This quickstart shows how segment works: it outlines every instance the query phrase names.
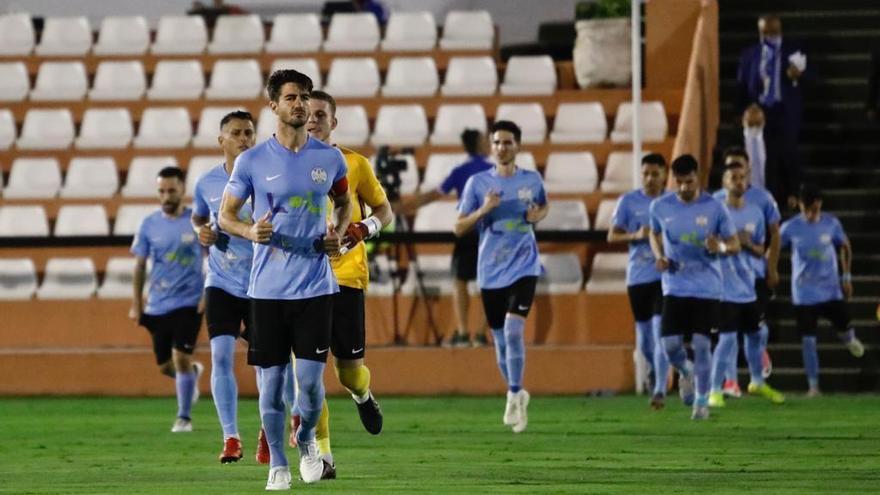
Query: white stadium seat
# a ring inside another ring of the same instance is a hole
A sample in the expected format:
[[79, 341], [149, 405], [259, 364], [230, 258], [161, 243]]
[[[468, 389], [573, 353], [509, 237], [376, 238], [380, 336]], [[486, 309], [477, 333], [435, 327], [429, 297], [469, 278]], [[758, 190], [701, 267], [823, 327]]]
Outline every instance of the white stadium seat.
[[494, 28], [493, 21], [489, 12], [484, 10], [467, 11], [459, 10], [448, 11], [444, 24], [442, 37], [440, 41], [440, 47], [444, 50], [488, 50], [492, 48], [494, 41]]
[[347, 58], [341, 57], [333, 59], [328, 74], [325, 90], [336, 98], [349, 97], [371, 97], [376, 94], [380, 86], [380, 77], [378, 67], [374, 58], [370, 57]]
[[382, 95], [386, 97], [399, 97], [432, 96], [436, 93], [439, 85], [439, 78], [435, 60], [431, 57], [396, 57], [391, 59], [386, 76], [385, 84], [382, 88]]
[[385, 31], [385, 37], [381, 44], [383, 51], [430, 51], [435, 47], [437, 40], [437, 28], [435, 19], [431, 12], [391, 12]]
[[16, 140], [16, 127], [14, 117], [10, 109], [0, 109], [0, 150], [8, 149]]
[[50, 258], [47, 263], [43, 282], [36, 294], [38, 299], [54, 300], [59, 299], [86, 299], [91, 297], [97, 289], [97, 279], [95, 267], [91, 257], [81, 258]]
[[0, 206], [0, 237], [49, 237], [49, 225], [46, 213], [42, 206], [8, 206]]
[[587, 103], [560, 103], [557, 108], [553, 130], [550, 135], [550, 142], [555, 143], [597, 143], [605, 140], [607, 133], [607, 123], [603, 105], [597, 101]]
[[598, 253], [594, 256], [590, 278], [586, 285], [586, 292], [596, 294], [626, 294], [626, 268], [628, 261], [628, 255], [625, 253]]
[[500, 87], [501, 95], [552, 95], [557, 85], [557, 78], [555, 65], [553, 59], [548, 55], [538, 55], [536, 56], [512, 56], [507, 62], [503, 82]]
[[83, 99], [88, 89], [87, 77], [84, 65], [78, 62], [44, 62], [40, 65], [35, 84], [30, 94], [30, 99], [34, 101], [58, 101], [79, 100]]
[[198, 60], [161, 60], [157, 63], [150, 88], [147, 93], [148, 100], [168, 100], [199, 99], [205, 87], [205, 80], [202, 65]]
[[131, 115], [127, 108], [121, 107], [119, 108], [88, 108], [84, 113], [79, 136], [74, 143], [77, 149], [109, 148], [125, 148], [130, 144], [134, 133]]
[[541, 254], [540, 259], [545, 272], [539, 277], [536, 288], [536, 294], [575, 294], [579, 292], [583, 282], [583, 272], [578, 254], [573, 253], [558, 253], [554, 254]]
[[54, 231], [55, 237], [82, 236], [106, 236], [110, 233], [108, 217], [104, 206], [98, 204], [93, 205], [64, 205], [60, 207], [56, 220]]
[[42, 56], [83, 56], [90, 50], [92, 43], [92, 32], [87, 18], [83, 16], [76, 17], [46, 17], [41, 36], [40, 43], [36, 48], [35, 54]]
[[475, 129], [483, 133], [487, 132], [487, 121], [484, 109], [481, 104], [476, 103], [472, 104], [441, 104], [438, 108], [435, 119], [434, 128], [431, 138], [431, 145], [459, 145], [461, 141], [460, 135], [466, 128]]
[[498, 107], [495, 116], [495, 121], [504, 120], [512, 121], [518, 125], [522, 132], [521, 140], [523, 144], [540, 144], [544, 142], [546, 136], [547, 130], [546, 118], [541, 104], [537, 103], [501, 103]]
[[377, 48], [380, 38], [380, 33], [377, 19], [372, 13], [361, 12], [359, 13], [338, 13], [333, 15], [330, 21], [327, 38], [323, 46], [324, 51], [331, 52], [364, 52], [373, 51]]
[[379, 108], [371, 141], [374, 146], [388, 145], [393, 146], [421, 146], [428, 137], [428, 121], [423, 107], [419, 104], [409, 104], [407, 105], [384, 105]]
[[[668, 123], [663, 103], [658, 101], [641, 102], [641, 111], [640, 115], [641, 121], [642, 141], [647, 142], [661, 142], [666, 138], [668, 131]], [[632, 113], [633, 107], [631, 102], [622, 102], [617, 109], [614, 126], [611, 136], [612, 142], [632, 142]]]
[[68, 166], [64, 185], [60, 193], [61, 198], [108, 198], [113, 196], [119, 187], [119, 179], [117, 167], [115, 161], [112, 157], [76, 157], [71, 160]]
[[220, 15], [217, 19], [213, 31], [213, 37], [208, 49], [208, 53], [219, 54], [232, 54], [257, 53], [261, 52], [265, 40], [264, 27], [259, 15], [253, 14], [249, 15]]
[[419, 255], [416, 262], [410, 262], [407, 277], [401, 287], [401, 293], [406, 295], [415, 296], [421, 295], [421, 289], [417, 277], [417, 271], [421, 270], [423, 287], [428, 295], [451, 295], [453, 290], [453, 281], [451, 269], [451, 255]]
[[587, 193], [592, 192], [596, 189], [598, 180], [598, 172], [594, 157], [591, 152], [552, 152], [548, 157], [544, 175], [545, 188], [548, 193]]
[[61, 173], [58, 161], [54, 158], [16, 158], [12, 164], [8, 183], [4, 193], [5, 199], [34, 198], [52, 198], [56, 196], [61, 187]]
[[258, 61], [254, 59], [244, 60], [219, 60], [214, 64], [210, 80], [210, 84], [205, 93], [206, 99], [253, 99], [259, 95], [264, 86], [262, 73]]
[[360, 146], [366, 143], [370, 134], [369, 123], [366, 111], [362, 105], [338, 105], [336, 113], [338, 124], [333, 133], [333, 139], [335, 143], [345, 146]]
[[537, 166], [535, 158], [532, 152], [528, 151], [521, 151], [516, 154], [515, 161], [516, 166], [525, 170], [537, 171]]
[[102, 20], [99, 32], [98, 41], [93, 50], [96, 55], [138, 55], [146, 53], [150, 43], [150, 37], [149, 28], [145, 18], [141, 16], [108, 16]]
[[321, 24], [317, 14], [278, 14], [274, 19], [269, 41], [264, 45], [267, 53], [317, 52], [320, 48], [323, 40]]
[[205, 50], [208, 38], [207, 28], [203, 17], [198, 15], [190, 16], [162, 16], [159, 20], [155, 41], [151, 48], [151, 52], [158, 55], [179, 54], [200, 54]]
[[486, 56], [476, 57], [452, 57], [447, 67], [445, 80], [440, 93], [445, 96], [489, 96], [494, 94], [498, 83], [496, 66], [492, 57]]
[[594, 225], [597, 230], [609, 230], [611, 226], [613, 214], [618, 201], [617, 199], [608, 198], [600, 201], [597, 210]]
[[126, 182], [121, 191], [122, 197], [127, 198], [135, 197], [136, 198], [155, 197], [157, 193], [157, 177], [160, 170], [169, 166], [178, 166], [176, 159], [172, 156], [152, 156], [148, 157], [140, 156], [134, 158], [130, 164], [126, 178]]
[[68, 109], [36, 109], [32, 108], [27, 111], [21, 133], [16, 144], [19, 149], [64, 149], [69, 147], [74, 139], [74, 126], [72, 114]]
[[452, 232], [457, 219], [459, 215], [457, 208], [458, 203], [455, 201], [436, 201], [420, 207], [416, 213], [413, 228], [414, 232]]
[[130, 299], [132, 295], [133, 272], [136, 265], [136, 258], [132, 257], [112, 257], [108, 259], [104, 272], [104, 278], [102, 283], [97, 292], [98, 298], [105, 299]]
[[35, 44], [35, 34], [30, 14], [25, 13], [13, 14], [0, 15], [0, 55], [5, 56], [22, 56], [29, 55], [33, 49]]
[[123, 61], [107, 61], [99, 62], [92, 88], [88, 94], [90, 100], [139, 100], [146, 91], [146, 77], [143, 65], [139, 60]]
[[393, 295], [394, 289], [394, 281], [391, 275], [391, 264], [387, 255], [383, 254], [376, 254], [369, 263], [370, 269], [369, 287], [366, 293], [366, 297], [389, 297]]
[[[633, 181], [634, 176], [633, 171], [633, 156], [631, 152], [619, 151], [613, 151], [609, 154], [604, 171], [604, 177], [600, 187], [603, 192], [618, 193], [622, 193], [634, 189], [636, 186]], [[641, 184], [641, 178], [640, 174], [635, 175]]]
[[185, 107], [150, 107], [145, 109], [142, 115], [138, 134], [133, 143], [135, 148], [183, 148], [187, 146], [192, 134], [192, 127], [189, 115]]
[[272, 137], [277, 127], [277, 117], [270, 107], [267, 106], [262, 108], [257, 121], [256, 128], [257, 133], [256, 138], [257, 143], [264, 141]]
[[225, 157], [221, 155], [198, 155], [192, 157], [186, 169], [186, 182], [185, 180], [186, 195], [191, 197], [194, 193], [195, 185], [199, 178], [208, 171], [225, 162]]
[[30, 81], [27, 68], [22, 61], [0, 63], [0, 101], [21, 101], [25, 99], [30, 89]]
[[539, 230], [589, 230], [590, 224], [586, 207], [582, 201], [578, 200], [550, 200], [548, 213], [544, 220], [538, 223], [536, 229]]
[[442, 183], [456, 166], [460, 165], [468, 159], [467, 153], [432, 153], [428, 158], [423, 180], [419, 191], [426, 192], [438, 189]]
[[37, 289], [37, 276], [36, 269], [33, 262], [30, 258], [0, 258], [0, 300], [26, 300], [31, 298]]
[[292, 69], [307, 75], [312, 81], [313, 85], [313, 89], [321, 89], [323, 85], [323, 80], [321, 74], [320, 68], [316, 59], [312, 58], [280, 58], [273, 61], [272, 67], [270, 73], [280, 69]]
[[113, 235], [117, 236], [134, 235], [136, 234], [144, 218], [158, 209], [156, 205], [152, 203], [150, 204], [122, 204], [117, 211], [113, 229]]
[[218, 139], [220, 132], [220, 122], [224, 116], [231, 112], [242, 109], [238, 107], [204, 107], [201, 112], [196, 133], [193, 138], [191, 146], [201, 148], [216, 148], [219, 146]]

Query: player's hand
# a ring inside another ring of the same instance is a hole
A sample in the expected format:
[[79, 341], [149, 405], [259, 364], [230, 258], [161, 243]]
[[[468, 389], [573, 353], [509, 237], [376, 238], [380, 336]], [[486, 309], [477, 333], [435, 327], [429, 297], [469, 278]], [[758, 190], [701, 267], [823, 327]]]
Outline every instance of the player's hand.
[[668, 270], [670, 266], [670, 262], [668, 258], [664, 256], [657, 259], [655, 263], [655, 268], [656, 266], [657, 271], [662, 272]]
[[650, 226], [644, 225], [632, 234], [632, 240], [636, 241], [640, 241], [648, 238], [651, 231]]
[[369, 228], [362, 222], [356, 222], [354, 223], [350, 223], [342, 240], [342, 246], [349, 250], [355, 246], [369, 235]]
[[139, 322], [142, 315], [142, 308], [132, 304], [128, 314], [129, 318], [136, 322]]
[[531, 204], [528, 208], [526, 214], [526, 221], [531, 224], [534, 224], [540, 221], [539, 213], [540, 207], [535, 204]]
[[845, 281], [841, 283], [841, 288], [843, 292], [845, 299], [849, 300], [852, 298], [854, 290], [853, 291], [853, 286], [851, 281]]
[[198, 240], [202, 246], [209, 247], [215, 243], [218, 239], [218, 235], [214, 228], [213, 222], [210, 222], [201, 226], [198, 231]]
[[199, 301], [197, 307], [197, 313], [200, 315], [204, 314], [206, 307], [206, 302], [205, 297], [201, 297]]
[[268, 244], [271, 239], [273, 226], [270, 220], [271, 216], [271, 212], [267, 211], [264, 215], [253, 224], [250, 227], [248, 231], [248, 239], [254, 242], [264, 244]]
[[768, 288], [774, 289], [778, 286], [779, 282], [779, 275], [778, 270], [772, 270], [768, 269], [766, 281]]
[[341, 239], [335, 229], [331, 227], [328, 231], [323, 240], [323, 246], [324, 250], [328, 255], [333, 256], [337, 256], [341, 254], [340, 251], [342, 247], [342, 243]]
[[709, 235], [705, 240], [704, 245], [708, 252], [712, 254], [716, 254], [720, 252], [720, 246], [721, 242], [718, 238], [713, 235]]
[[489, 213], [500, 205], [501, 201], [501, 195], [494, 191], [490, 191], [485, 195], [483, 204], [481, 208], [485, 213]]
[[789, 78], [793, 81], [796, 81], [801, 77], [802, 73], [797, 67], [792, 64], [788, 66], [786, 73]]

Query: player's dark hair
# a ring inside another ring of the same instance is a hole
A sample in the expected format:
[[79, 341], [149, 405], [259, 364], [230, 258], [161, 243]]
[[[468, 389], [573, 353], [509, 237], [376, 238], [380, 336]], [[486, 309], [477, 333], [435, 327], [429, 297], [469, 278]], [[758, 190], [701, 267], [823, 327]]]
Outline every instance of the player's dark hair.
[[799, 199], [805, 206], [809, 206], [813, 204], [818, 201], [822, 201], [823, 197], [821, 190], [816, 186], [812, 184], [801, 184], [799, 194]]
[[159, 170], [158, 177], [163, 178], [176, 178], [181, 181], [185, 181], [185, 176], [183, 170], [175, 166], [167, 166]]
[[672, 162], [671, 166], [673, 174], [677, 176], [689, 175], [689, 174], [697, 172], [699, 167], [698, 163], [695, 157], [689, 154], [685, 154], [678, 157]]
[[515, 142], [520, 145], [521, 139], [521, 135], [522, 133], [520, 127], [515, 123], [511, 121], [507, 120], [500, 120], [495, 122], [494, 122], [490, 128], [490, 134], [493, 134], [498, 131], [505, 131], [510, 132], [513, 134]]
[[479, 148], [479, 141], [483, 138], [481, 132], [475, 129], [470, 129], [470, 128], [463, 131], [460, 136], [462, 144], [468, 154], [473, 155], [477, 153]]
[[332, 116], [335, 117], [337, 106], [336, 101], [333, 96], [326, 92], [321, 90], [313, 90], [310, 95], [311, 99], [323, 101], [327, 102], [330, 108]]
[[722, 162], [726, 162], [729, 157], [733, 157], [744, 158], [746, 162], [749, 162], [749, 158], [748, 154], [744, 148], [739, 146], [730, 146], [725, 149], [722, 156]]
[[641, 161], [641, 165], [656, 165], [665, 168], [667, 164], [665, 159], [662, 154], [656, 153], [649, 153], [644, 156]]
[[239, 111], [234, 111], [227, 114], [221, 119], [220, 124], [220, 130], [230, 121], [234, 119], [245, 120], [249, 120], [252, 124], [256, 124], [251, 113], [246, 111], [238, 110]]
[[307, 75], [292, 69], [281, 69], [273, 72], [270, 76], [267, 82], [267, 90], [270, 100], [274, 101], [278, 101], [282, 87], [288, 83], [294, 83], [311, 94], [313, 87], [313, 82]]

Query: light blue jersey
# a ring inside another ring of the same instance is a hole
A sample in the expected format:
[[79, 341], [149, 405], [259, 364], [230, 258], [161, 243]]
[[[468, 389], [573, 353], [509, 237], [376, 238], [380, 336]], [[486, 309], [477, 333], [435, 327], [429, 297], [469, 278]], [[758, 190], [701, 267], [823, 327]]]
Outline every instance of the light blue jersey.
[[338, 287], [328, 259], [320, 243], [327, 230], [327, 196], [334, 184], [346, 177], [347, 169], [343, 156], [337, 149], [311, 137], [298, 153], [286, 148], [274, 136], [239, 155], [225, 191], [242, 201], [252, 197], [255, 221], [270, 211], [273, 233], [269, 244], [255, 244], [253, 262], [247, 296], [257, 299], [282, 299], [289, 300], [311, 298], [338, 292]]
[[791, 289], [794, 305], [812, 305], [835, 300], [842, 300], [843, 296], [839, 278], [837, 249], [848, 240], [839, 220], [831, 214], [821, 213], [818, 222], [810, 223], [802, 214], [794, 217], [784, 223], [781, 230], [781, 248], [792, 248], [792, 270]]
[[[743, 248], [738, 254], [722, 257], [722, 268], [723, 288], [722, 301], [734, 303], [747, 303], [756, 301], [755, 281], [756, 275], [752, 259], [757, 258], [754, 254]], [[726, 205], [736, 228], [738, 232], [744, 231], [748, 233], [753, 244], [763, 245], [765, 241], [764, 213], [754, 204], [746, 203], [742, 208], [736, 208]]]
[[736, 235], [735, 227], [727, 209], [722, 203], [705, 192], [701, 192], [698, 198], [686, 203], [680, 200], [676, 193], [668, 193], [652, 202], [650, 208], [651, 227], [653, 231], [661, 234], [665, 253], [671, 265], [662, 275], [663, 294], [668, 296], [702, 298], [720, 300], [722, 295], [722, 274], [720, 257], [709, 253], [705, 247], [705, 242], [708, 236], [713, 235], [720, 239], [727, 239]]
[[[641, 188], [624, 194], [619, 200], [613, 214], [611, 225], [630, 233], [637, 231], [646, 225], [650, 225], [649, 212], [650, 205], [654, 198], [646, 194]], [[648, 238], [641, 241], [630, 242], [628, 249], [629, 254], [627, 268], [627, 285], [629, 286], [655, 282], [661, 279], [661, 273], [656, 270], [655, 259]]]
[[542, 180], [538, 173], [517, 168], [511, 177], [498, 176], [497, 170], [493, 169], [473, 175], [466, 183], [458, 208], [460, 213], [467, 215], [480, 208], [488, 191], [496, 191], [501, 197], [501, 204], [481, 220], [477, 226], [479, 238], [477, 285], [482, 289], [507, 288], [523, 276], [540, 276], [542, 272], [533, 226], [525, 220], [527, 210], [532, 204], [544, 206], [547, 202]]
[[[253, 255], [253, 247], [251, 241], [235, 236], [231, 236], [219, 229], [219, 210], [223, 193], [229, 178], [223, 163], [201, 175], [196, 184], [194, 194], [194, 210], [196, 215], [209, 218], [217, 230], [218, 239], [209, 249], [206, 287], [213, 287], [221, 289], [234, 296], [241, 298], [247, 297], [247, 293]], [[239, 211], [239, 220], [252, 223], [252, 208], [248, 202]]]
[[149, 276], [149, 289], [144, 314], [153, 315], [162, 315], [183, 307], [196, 307], [201, 299], [204, 282], [202, 270], [202, 248], [197, 239], [190, 222], [192, 210], [185, 207], [180, 216], [173, 218], [166, 216], [160, 209], [149, 215], [142, 222], [134, 239], [131, 249], [131, 254], [152, 261], [152, 267]]
[[[747, 188], [744, 194], [744, 198], [746, 203], [755, 205], [761, 210], [764, 218], [765, 229], [769, 232], [769, 227], [774, 224], [779, 224], [781, 220], [781, 215], [776, 202], [771, 193], [763, 188], [751, 185]], [[751, 256], [750, 261], [756, 273], [756, 278], [761, 279], [766, 278], [767, 266], [767, 261], [765, 257], [759, 257]], [[714, 194], [715, 197], [723, 202], [727, 201], [727, 192], [724, 188]]]

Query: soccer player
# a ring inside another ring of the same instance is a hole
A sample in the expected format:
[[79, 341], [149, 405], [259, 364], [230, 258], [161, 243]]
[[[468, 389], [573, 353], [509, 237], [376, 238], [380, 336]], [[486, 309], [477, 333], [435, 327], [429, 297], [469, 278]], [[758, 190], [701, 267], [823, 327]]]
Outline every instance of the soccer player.
[[545, 218], [549, 208], [541, 178], [539, 173], [518, 168], [514, 162], [521, 140], [521, 130], [515, 123], [502, 120], [494, 123], [490, 130], [491, 146], [496, 162], [494, 169], [473, 175], [466, 183], [458, 208], [459, 216], [454, 227], [454, 234], [460, 237], [477, 228], [479, 234], [479, 246], [477, 279], [486, 316], [493, 333], [498, 366], [508, 386], [507, 399], [503, 420], [516, 434], [525, 431], [528, 422], [527, 409], [530, 398], [522, 383], [525, 360], [524, 325], [533, 301], [538, 276], [542, 273], [534, 231], [534, 225]]
[[[760, 321], [759, 325], [762, 353], [762, 374], [765, 379], [769, 377], [772, 371], [772, 363], [767, 348], [769, 330], [766, 320], [766, 310], [770, 295], [770, 291], [778, 285], [779, 232], [781, 217], [778, 207], [771, 193], [762, 187], [749, 183], [744, 194], [745, 202], [759, 207], [762, 212], [769, 241], [766, 245], [765, 256], [758, 257], [754, 256], [749, 257], [756, 275], [755, 286]], [[738, 352], [738, 342], [734, 342], [731, 352], [731, 356], [722, 391], [726, 397], [740, 397], [741, 393], [737, 378], [736, 359]], [[748, 181], [752, 175], [749, 157], [744, 149], [737, 147], [729, 147], [724, 153], [725, 167], [738, 162], [745, 168]], [[723, 202], [727, 199], [728, 191], [723, 188], [715, 193], [715, 197]]]
[[[468, 328], [468, 319], [470, 298], [468, 290], [468, 282], [477, 278], [477, 265], [478, 235], [474, 232], [456, 239], [453, 250], [452, 261], [452, 270], [454, 277], [453, 306], [458, 327], [448, 342], [453, 346], [482, 345], [487, 343], [483, 327], [472, 338]], [[418, 207], [454, 193], [460, 200], [466, 182], [474, 174], [492, 169], [494, 165], [488, 160], [489, 144], [487, 137], [481, 131], [466, 128], [461, 135], [462, 144], [468, 155], [468, 160], [454, 168], [437, 189], [420, 193], [404, 204], [404, 211], [408, 214], [414, 214]]]
[[802, 336], [802, 352], [808, 384], [808, 397], [820, 396], [819, 379], [819, 369], [816, 332], [819, 316], [830, 320], [837, 332], [837, 336], [853, 356], [860, 357], [864, 354], [864, 348], [851, 326], [845, 299], [852, 297], [851, 267], [852, 251], [850, 243], [839, 220], [832, 215], [821, 211], [822, 195], [819, 189], [811, 185], [803, 185], [800, 190], [799, 201], [800, 214], [783, 223], [781, 231], [781, 246], [792, 250], [792, 266], [791, 289], [797, 326]]
[[[735, 228], [727, 210], [721, 202], [701, 190], [698, 173], [698, 163], [693, 156], [686, 154], [675, 159], [672, 163], [675, 191], [653, 201], [650, 206], [651, 234], [650, 241], [656, 260], [657, 269], [662, 272], [663, 306], [661, 321], [662, 340], [670, 363], [680, 374], [679, 385], [681, 397], [686, 405], [693, 405], [692, 419], [708, 419], [708, 396], [710, 391], [711, 349], [710, 331], [716, 327], [722, 288], [721, 254], [738, 252], [740, 248]], [[683, 340], [689, 336], [694, 353], [694, 363], [688, 362]], [[696, 387], [696, 399], [694, 395], [694, 383]]]
[[669, 363], [661, 343], [660, 320], [662, 301], [661, 273], [656, 270], [656, 262], [648, 240], [650, 232], [649, 209], [650, 203], [664, 192], [667, 177], [666, 162], [662, 155], [654, 153], [644, 156], [641, 162], [642, 188], [634, 190], [621, 196], [614, 211], [611, 228], [607, 238], [609, 243], [629, 243], [629, 254], [627, 268], [627, 290], [633, 314], [636, 321], [636, 335], [637, 345], [654, 372], [654, 380], [651, 407], [658, 410], [664, 407]]
[[[333, 296], [333, 313], [330, 351], [335, 359], [335, 371], [340, 382], [349, 392], [356, 403], [360, 418], [367, 431], [373, 434], [381, 433], [383, 418], [378, 404], [370, 391], [370, 370], [364, 364], [366, 342], [364, 296], [369, 281], [366, 248], [362, 240], [372, 237], [393, 221], [394, 216], [389, 201], [368, 160], [362, 155], [344, 147], [338, 147], [346, 160], [348, 186], [352, 206], [351, 222], [342, 243], [347, 252], [340, 256], [331, 258], [331, 265], [341, 290]], [[325, 92], [316, 90], [311, 93], [309, 118], [306, 127], [312, 138], [330, 144], [332, 132], [337, 126], [335, 98]], [[325, 399], [316, 433], [316, 437], [324, 465], [323, 479], [334, 479], [337, 473], [331, 450], [329, 432], [329, 410]]]
[[745, 202], [745, 195], [748, 185], [748, 167], [742, 161], [732, 161], [726, 167], [723, 177], [723, 184], [726, 194], [725, 202], [738, 234], [741, 250], [737, 253], [721, 257], [723, 285], [718, 343], [714, 353], [711, 379], [712, 387], [709, 399], [709, 407], [724, 407], [725, 403], [722, 388], [727, 371], [731, 366], [735, 367], [736, 352], [731, 352], [731, 348], [735, 349], [739, 331], [744, 335], [746, 356], [751, 378], [748, 388], [749, 392], [766, 398], [774, 403], [780, 404], [784, 402], [784, 396], [764, 382], [762, 370], [762, 359], [763, 349], [759, 333], [760, 317], [757, 299], [753, 258], [763, 259], [765, 252], [765, 231], [764, 214], [757, 205]]
[[[323, 471], [323, 464], [316, 445], [315, 432], [324, 399], [323, 373], [331, 340], [332, 295], [339, 290], [327, 255], [339, 254], [351, 213], [345, 162], [339, 150], [308, 136], [306, 130], [312, 81], [305, 75], [294, 70], [277, 70], [268, 79], [269, 106], [279, 119], [273, 137], [242, 153], [237, 160], [221, 203], [220, 224], [223, 231], [254, 241], [254, 255], [248, 293], [252, 301], [252, 330], [249, 337], [248, 363], [262, 368], [259, 401], [262, 420], [271, 453], [267, 490], [289, 489], [290, 473], [283, 443], [284, 424], [283, 375], [292, 350], [296, 357], [295, 372], [298, 387], [296, 409], [302, 422], [295, 435], [300, 455], [300, 475], [307, 484], [319, 481]], [[239, 220], [239, 212], [248, 198], [253, 198], [254, 224]], [[327, 195], [333, 199], [337, 225], [327, 228]]]
[[[150, 332], [156, 361], [162, 374], [175, 378], [178, 406], [177, 417], [171, 430], [175, 432], [192, 432], [191, 408], [199, 396], [198, 382], [204, 368], [202, 364], [191, 360], [201, 323], [203, 275], [202, 270], [202, 251], [190, 223], [191, 210], [183, 206], [184, 189], [184, 174], [178, 167], [165, 167], [158, 173], [157, 190], [161, 209], [147, 216], [140, 225], [131, 247], [136, 263], [133, 273], [133, 301], [129, 316]], [[152, 262], [149, 293], [145, 305], [144, 292], [147, 259]]]

